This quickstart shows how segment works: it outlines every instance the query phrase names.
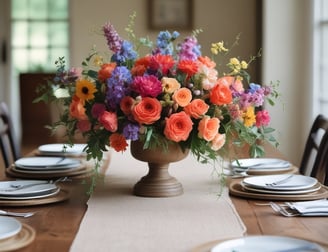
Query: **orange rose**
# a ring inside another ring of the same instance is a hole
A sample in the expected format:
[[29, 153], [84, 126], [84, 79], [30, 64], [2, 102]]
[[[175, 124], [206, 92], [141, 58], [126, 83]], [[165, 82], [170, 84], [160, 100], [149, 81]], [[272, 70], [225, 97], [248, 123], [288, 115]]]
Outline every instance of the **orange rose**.
[[116, 67], [116, 63], [107, 63], [102, 65], [100, 70], [98, 72], [98, 78], [99, 80], [104, 82], [105, 81], [109, 78], [110, 78], [112, 72], [115, 68]]
[[107, 111], [106, 111], [102, 113], [99, 118], [99, 122], [105, 127], [105, 129], [111, 132], [113, 132], [117, 131], [118, 125], [118, 121], [116, 113]]
[[224, 134], [217, 133], [214, 138], [211, 142], [211, 149], [215, 151], [216, 151], [222, 148], [225, 143], [226, 139], [226, 135]]
[[135, 120], [141, 124], [146, 124], [148, 125], [153, 123], [159, 119], [161, 114], [162, 108], [160, 103], [157, 99], [149, 97], [143, 97], [141, 101], [135, 105], [132, 109], [132, 114]]
[[210, 101], [214, 104], [219, 105], [230, 104], [232, 101], [232, 94], [230, 89], [228, 85], [223, 84], [219, 82], [213, 87], [213, 88], [210, 92]]
[[188, 138], [191, 131], [192, 131], [192, 127], [193, 123], [190, 117], [183, 111], [181, 112], [172, 114], [169, 118], [166, 119], [166, 123], [164, 131], [164, 135], [170, 140], [174, 141], [175, 142], [184, 141]]
[[87, 120], [88, 118], [86, 114], [85, 113], [84, 102], [76, 96], [74, 95], [72, 99], [72, 101], [70, 105], [70, 113], [71, 117], [81, 120]]
[[109, 143], [112, 148], [114, 148], [114, 150], [118, 152], [121, 151], [123, 151], [122, 152], [126, 150], [126, 148], [128, 145], [124, 136], [120, 134], [116, 133], [113, 133], [109, 138]]
[[172, 93], [178, 89], [179, 89], [181, 85], [180, 84], [175, 78], [173, 78], [163, 77], [161, 80], [162, 85], [164, 92], [168, 93]]
[[179, 106], [184, 107], [191, 103], [190, 102], [192, 98], [192, 94], [190, 90], [187, 88], [183, 88], [176, 90], [173, 95], [172, 98]]
[[205, 116], [199, 123], [198, 128], [198, 135], [199, 137], [204, 139], [207, 141], [212, 141], [218, 132], [220, 125], [220, 120], [217, 118], [210, 118], [209, 116]]
[[131, 113], [132, 107], [134, 103], [134, 99], [133, 98], [129, 96], [125, 96], [125, 98], [124, 96], [120, 102], [120, 107], [124, 114], [126, 115], [130, 115]]
[[205, 100], [200, 99], [196, 99], [192, 100], [190, 104], [188, 104], [185, 108], [184, 106], [184, 111], [190, 116], [196, 119], [200, 118], [203, 114], [204, 116], [207, 111], [208, 111], [209, 107], [204, 101]]

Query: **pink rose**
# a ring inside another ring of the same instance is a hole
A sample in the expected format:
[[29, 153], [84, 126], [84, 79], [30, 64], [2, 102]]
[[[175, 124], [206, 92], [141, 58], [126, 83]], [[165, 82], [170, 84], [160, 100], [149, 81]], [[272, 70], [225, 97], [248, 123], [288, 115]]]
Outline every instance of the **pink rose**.
[[90, 130], [91, 128], [91, 124], [89, 120], [80, 120], [82, 121], [78, 121], [77, 126], [78, 129], [82, 132], [86, 132]]
[[99, 117], [99, 121], [105, 128], [105, 129], [111, 132], [113, 132], [117, 131], [118, 125], [118, 121], [116, 113], [107, 111], [106, 111]]

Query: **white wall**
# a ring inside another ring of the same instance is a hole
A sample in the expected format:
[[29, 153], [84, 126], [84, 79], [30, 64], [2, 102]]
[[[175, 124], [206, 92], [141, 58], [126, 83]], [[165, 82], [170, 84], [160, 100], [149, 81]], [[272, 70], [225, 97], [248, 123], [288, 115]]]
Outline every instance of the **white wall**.
[[272, 126], [278, 130], [279, 134], [280, 149], [294, 164], [299, 165], [306, 138], [313, 120], [311, 113], [312, 109], [312, 103], [311, 99], [312, 95], [312, 25], [311, 12], [313, 1], [307, 0], [265, 0], [263, 8], [264, 27], [263, 46], [263, 81], [266, 82], [280, 80], [280, 91], [282, 94], [282, 103], [270, 109], [272, 116]]

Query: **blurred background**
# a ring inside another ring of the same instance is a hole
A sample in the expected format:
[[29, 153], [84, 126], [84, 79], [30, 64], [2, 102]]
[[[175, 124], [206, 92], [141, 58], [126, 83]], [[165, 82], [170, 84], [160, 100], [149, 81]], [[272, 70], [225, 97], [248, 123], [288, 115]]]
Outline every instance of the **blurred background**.
[[263, 84], [280, 81], [279, 91], [282, 95], [280, 100], [274, 107], [268, 106], [272, 119], [272, 126], [277, 129], [276, 135], [280, 144], [279, 148], [287, 158], [295, 164], [299, 165], [308, 132], [316, 115], [320, 113], [328, 117], [328, 50], [327, 46], [328, 42], [328, 0], [168, 0], [21, 0], [0, 0], [0, 35], [1, 51], [0, 74], [0, 99], [8, 104], [14, 123], [15, 129], [24, 149], [33, 148], [40, 144], [55, 141], [43, 126], [52, 120], [53, 114], [50, 108], [43, 104], [33, 104], [32, 100], [36, 97], [35, 88], [56, 70], [55, 61], [60, 57], [65, 56], [68, 67], [79, 66], [94, 46], [99, 51], [108, 53], [107, 44], [101, 33], [101, 26], [109, 21], [114, 25], [121, 37], [128, 38], [124, 29], [128, 24], [130, 15], [135, 11], [137, 15], [134, 30], [138, 37], [148, 37], [154, 41], [160, 30], [179, 31], [182, 37], [189, 35], [195, 28], [204, 30], [198, 37], [204, 55], [209, 55], [210, 47], [212, 42], [226, 41], [226, 45], [232, 45], [240, 34], [239, 45], [233, 48], [231, 55], [247, 60], [262, 50], [262, 57], [257, 59], [250, 68], [252, 82]]

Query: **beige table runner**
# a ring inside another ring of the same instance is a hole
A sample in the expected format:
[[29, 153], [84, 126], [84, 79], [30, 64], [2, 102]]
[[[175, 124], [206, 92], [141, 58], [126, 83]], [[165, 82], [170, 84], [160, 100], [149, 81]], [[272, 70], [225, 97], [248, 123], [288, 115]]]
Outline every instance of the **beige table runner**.
[[132, 191], [133, 186], [147, 171], [147, 164], [136, 160], [127, 153], [113, 153], [111, 162], [104, 183], [99, 183], [88, 203], [88, 209], [71, 248], [71, 252], [95, 251], [132, 252], [178, 252], [189, 251], [196, 246], [214, 240], [242, 236], [246, 229], [229, 198], [227, 188], [225, 188], [221, 197], [216, 196], [219, 189], [218, 178], [212, 175], [213, 167], [200, 164], [191, 156], [182, 161], [170, 164], [170, 173], [182, 183], [184, 188], [184, 194], [176, 197], [162, 198], [148, 198], [133, 196]]

